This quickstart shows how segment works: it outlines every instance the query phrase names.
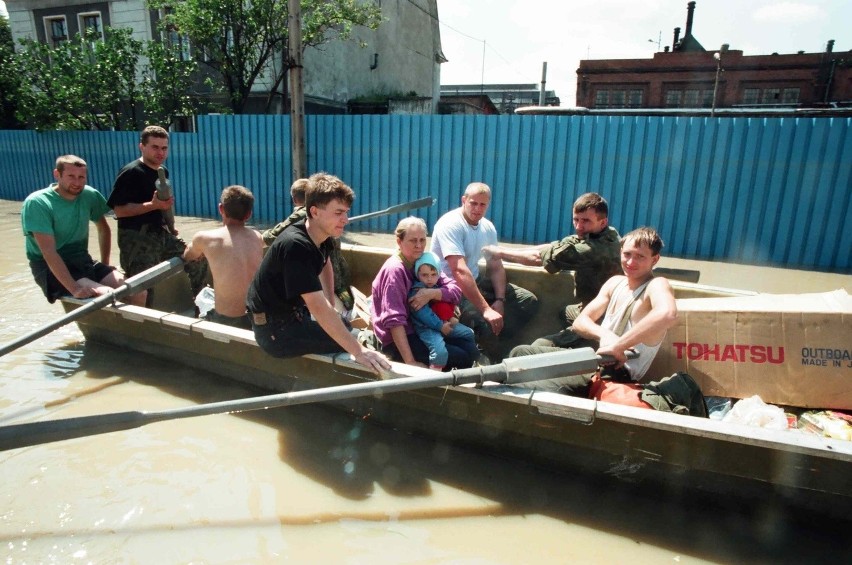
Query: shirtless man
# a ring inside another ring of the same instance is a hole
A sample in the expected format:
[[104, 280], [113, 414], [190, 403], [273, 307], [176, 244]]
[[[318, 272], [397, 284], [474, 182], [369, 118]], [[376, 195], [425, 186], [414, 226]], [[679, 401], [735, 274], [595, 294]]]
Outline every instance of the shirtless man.
[[[602, 375], [611, 377], [615, 382], [638, 382], [644, 377], [662, 343], [667, 331], [677, 320], [677, 310], [673, 290], [667, 279], [653, 276], [652, 270], [659, 260], [663, 242], [653, 228], [643, 227], [632, 231], [621, 239], [621, 265], [625, 274], [613, 276], [604, 284], [599, 293], [582, 311], [572, 327], [579, 336], [600, 342], [597, 354], [615, 357], [616, 365], [602, 369]], [[555, 391], [576, 396], [588, 396], [593, 375], [577, 375], [528, 384], [530, 388]], [[518, 346], [512, 352], [512, 357], [545, 352], [548, 348], [527, 346]], [[639, 354], [637, 358], [628, 360], [625, 353], [632, 348]], [[557, 352], [561, 348], [550, 348]]]
[[259, 232], [244, 225], [252, 213], [254, 198], [251, 192], [245, 187], [235, 185], [224, 188], [218, 208], [223, 220], [223, 227], [197, 232], [182, 255], [185, 261], [195, 261], [205, 256], [211, 269], [215, 287], [215, 307], [203, 317], [207, 320], [250, 330], [251, 324], [246, 312], [246, 296], [248, 287], [261, 262], [263, 254], [263, 241]]

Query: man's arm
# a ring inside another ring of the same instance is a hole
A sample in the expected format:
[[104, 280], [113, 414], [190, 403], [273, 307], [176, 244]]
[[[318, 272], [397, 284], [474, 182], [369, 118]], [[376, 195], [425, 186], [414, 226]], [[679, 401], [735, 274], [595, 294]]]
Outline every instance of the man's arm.
[[106, 265], [109, 265], [111, 250], [111, 229], [105, 216], [103, 216], [96, 222], [95, 222], [98, 233], [98, 239], [100, 255], [100, 262]]
[[335, 289], [333, 265], [331, 259], [327, 260], [320, 274], [320, 280], [323, 290], [323, 294], [332, 306], [335, 304], [334, 287]]
[[55, 239], [53, 235], [37, 232], [33, 232], [34, 238], [38, 246], [45, 261], [56, 279], [76, 298], [86, 298], [100, 294], [94, 289], [80, 285], [72, 276], [63, 260], [56, 250]]
[[603, 317], [609, 304], [612, 294], [614, 288], [620, 279], [620, 277], [611, 277], [603, 286], [598, 294], [581, 312], [572, 325], [572, 330], [582, 337], [599, 341], [610, 335], [614, 335], [614, 333], [601, 327], [597, 322]]
[[207, 246], [207, 236], [205, 232], [201, 231], [196, 233], [188, 246], [184, 250], [182, 257], [185, 262], [189, 262], [198, 260], [204, 256], [204, 251]]
[[529, 266], [542, 266], [541, 252], [548, 247], [548, 243], [536, 246], [518, 247], [504, 247], [496, 245], [492, 245], [486, 246], [482, 249], [483, 255], [487, 260], [493, 257], [499, 259]]
[[355, 361], [377, 373], [391, 368], [386, 358], [380, 353], [368, 349], [360, 345], [356, 339], [349, 331], [343, 323], [338, 313], [333, 309], [322, 290], [301, 295], [310, 313], [326, 333], [346, 351], [354, 357]]
[[450, 269], [453, 278], [461, 289], [463, 296], [469, 300], [475, 307], [478, 311], [482, 313], [490, 307], [482, 295], [468, 266], [464, 257], [460, 255], [452, 255], [445, 258]]
[[[463, 256], [453, 255], [445, 258], [456, 282], [461, 289], [463, 294], [483, 316], [490, 326], [494, 335], [499, 335], [503, 327], [503, 314], [491, 307], [483, 297], [469, 268]], [[503, 280], [503, 286], [499, 288], [505, 289], [505, 274], [501, 261], [499, 265]], [[496, 281], [492, 273], [492, 283], [496, 285]], [[502, 302], [497, 302], [498, 303], [502, 306]]]
[[174, 197], [164, 200], [159, 199], [154, 190], [151, 201], [143, 203], [129, 203], [115, 206], [114, 211], [117, 218], [133, 217], [157, 210], [166, 210], [171, 208], [174, 204]]

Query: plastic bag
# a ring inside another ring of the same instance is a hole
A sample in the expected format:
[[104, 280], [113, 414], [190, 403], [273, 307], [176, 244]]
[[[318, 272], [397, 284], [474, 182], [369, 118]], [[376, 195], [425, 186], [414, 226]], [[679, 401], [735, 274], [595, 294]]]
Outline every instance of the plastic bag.
[[784, 411], [779, 407], [765, 403], [759, 396], [755, 396], [737, 401], [731, 409], [722, 420], [724, 422], [730, 422], [771, 429], [784, 430], [788, 429], [788, 422]]
[[204, 316], [215, 307], [215, 296], [214, 289], [206, 285], [198, 294], [195, 299], [195, 303], [199, 310], [199, 318]]
[[723, 420], [724, 416], [728, 414], [732, 407], [732, 402], [731, 398], [710, 396], [705, 398], [708, 409], [708, 418], [715, 420]]

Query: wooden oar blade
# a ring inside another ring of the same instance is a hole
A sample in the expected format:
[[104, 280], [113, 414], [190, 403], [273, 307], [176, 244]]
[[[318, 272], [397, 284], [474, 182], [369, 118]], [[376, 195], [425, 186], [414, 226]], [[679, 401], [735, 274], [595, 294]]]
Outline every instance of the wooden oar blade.
[[83, 437], [136, 428], [152, 422], [146, 418], [146, 414], [141, 412], [122, 412], [117, 413], [97, 415], [12, 425], [0, 427], [0, 451]]
[[426, 197], [413, 201], [395, 205], [383, 210], [367, 213], [349, 218], [350, 223], [375, 217], [399, 213], [430, 206], [437, 200], [431, 197]]

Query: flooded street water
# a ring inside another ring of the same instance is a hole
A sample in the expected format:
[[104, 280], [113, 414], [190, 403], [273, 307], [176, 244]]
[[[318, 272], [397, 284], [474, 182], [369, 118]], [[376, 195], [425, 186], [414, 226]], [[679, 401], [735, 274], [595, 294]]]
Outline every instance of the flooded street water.
[[[131, 430], [0, 452], [0, 551], [6, 563], [341, 563], [364, 564], [397, 563], [671, 563], [736, 562], [763, 563], [848, 562], [852, 554], [849, 525], [772, 506], [751, 507], [743, 501], [662, 494], [651, 485], [617, 483], [598, 477], [574, 476], [394, 431], [316, 405], [162, 422]], [[131, 410], [154, 411], [259, 395], [264, 393], [139, 354], [84, 341], [73, 323], [0, 358], [0, 425]], [[0, 342], [4, 343], [63, 315], [59, 304], [49, 306], [29, 274], [20, 227], [20, 203], [0, 200]], [[215, 223], [178, 219], [184, 237]], [[118, 248], [113, 245], [113, 263], [118, 262]]]

